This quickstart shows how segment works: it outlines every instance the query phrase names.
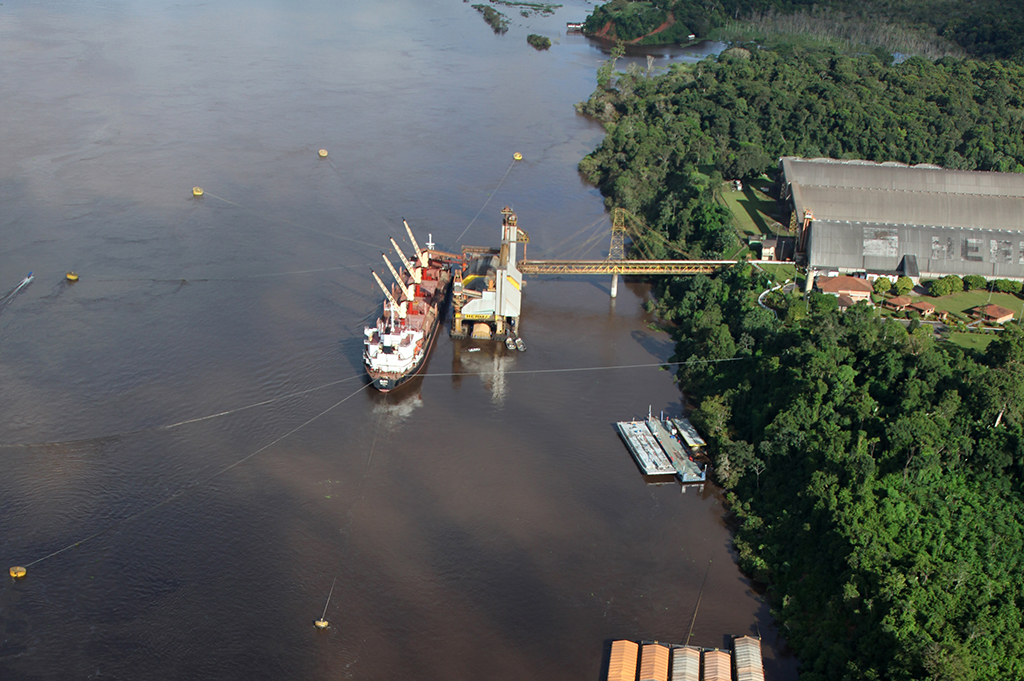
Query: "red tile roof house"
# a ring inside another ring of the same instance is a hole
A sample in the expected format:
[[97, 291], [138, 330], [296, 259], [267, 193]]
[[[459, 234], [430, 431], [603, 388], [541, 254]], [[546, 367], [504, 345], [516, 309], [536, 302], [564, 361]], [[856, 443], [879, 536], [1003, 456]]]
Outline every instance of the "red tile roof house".
[[1014, 317], [1014, 311], [997, 305], [990, 304], [977, 307], [974, 309], [974, 313], [978, 318], [990, 323], [1001, 324], [1011, 321]]
[[882, 301], [882, 306], [897, 311], [902, 311], [911, 306], [911, 298], [904, 296], [898, 296]]
[[866, 280], [849, 276], [826, 277], [818, 276], [815, 283], [816, 288], [823, 293], [838, 296], [846, 295], [855, 302], [863, 300], [871, 302], [871, 294], [874, 290], [872, 284]]
[[857, 303], [851, 297], [845, 294], [840, 294], [838, 297], [838, 311], [845, 312], [849, 308], [855, 305]]
[[917, 312], [923, 317], [928, 317], [935, 313], [939, 319], [944, 320], [948, 314], [944, 311], [938, 311], [936, 314], [936, 306], [925, 301], [919, 301], [909, 305], [909, 309]]

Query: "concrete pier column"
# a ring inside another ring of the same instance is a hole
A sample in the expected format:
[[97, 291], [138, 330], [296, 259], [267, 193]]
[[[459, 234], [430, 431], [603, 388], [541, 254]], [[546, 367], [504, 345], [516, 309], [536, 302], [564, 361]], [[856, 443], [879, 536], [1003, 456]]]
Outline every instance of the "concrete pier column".
[[616, 298], [617, 294], [617, 290], [618, 280], [619, 276], [618, 273], [613, 273], [611, 285], [610, 298]]

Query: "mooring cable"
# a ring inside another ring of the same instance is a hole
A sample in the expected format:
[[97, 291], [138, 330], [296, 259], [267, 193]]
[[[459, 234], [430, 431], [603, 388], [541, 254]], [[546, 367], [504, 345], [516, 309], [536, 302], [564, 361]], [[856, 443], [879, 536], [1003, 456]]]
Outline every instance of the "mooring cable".
[[360, 240], [330, 232], [315, 229], [306, 225], [282, 218], [278, 217], [272, 217], [241, 205], [235, 202], [206, 191], [205, 195], [237, 207], [242, 210], [255, 214], [266, 220], [275, 221], [312, 232], [348, 241], [370, 247], [376, 248], [377, 245], [368, 243]]
[[686, 642], [688, 645], [690, 640], [694, 626], [703, 592], [705, 587], [707, 578], [710, 570], [712, 560], [710, 557], [708, 564], [698, 597], [690, 628]]
[[30, 443], [0, 443], [0, 448], [24, 448], [82, 444], [96, 441], [107, 440], [147, 432], [172, 429], [189, 424], [226, 416], [257, 407], [313, 392], [361, 378], [363, 373], [355, 375], [310, 388], [290, 393], [233, 409], [193, 418], [173, 423], [121, 432], [113, 434], [68, 440]]
[[109, 532], [141, 516], [149, 513], [171, 502], [189, 494], [207, 485], [216, 478], [282, 441], [328, 413], [371, 385], [368, 383], [283, 435], [242, 458], [224, 467], [205, 479], [180, 489], [164, 499], [118, 521], [84, 538], [24, 565], [27, 568], [51, 558]]
[[245, 282], [257, 279], [333, 271], [340, 270], [358, 270], [375, 265], [379, 262], [375, 260], [355, 265], [343, 265], [323, 268], [256, 274], [240, 277], [208, 277], [194, 278], [184, 277], [176, 278], [120, 277], [112, 275], [93, 275], [88, 277], [87, 282], [130, 282], [183, 283], [212, 282], [216, 283], [229, 282]]
[[[392, 225], [382, 216], [366, 201], [364, 197], [352, 190], [349, 183], [342, 182], [342, 186], [344, 186], [348, 192], [359, 200], [384, 224], [389, 227]], [[327, 160], [331, 167], [341, 176], [341, 172], [329, 157]]]
[[[507, 374], [530, 374], [563, 373], [642, 368], [687, 365], [691, 364], [716, 363], [745, 360], [750, 358], [744, 357], [735, 357], [719, 359], [694, 360], [623, 365], [545, 369], [507, 370], [500, 373]], [[449, 377], [478, 375], [480, 372], [467, 372], [435, 373], [422, 374], [423, 377]]]
[[[68, 440], [27, 443], [0, 443], [0, 448], [24, 448], [81, 444], [96, 441], [112, 439], [146, 432], [172, 429], [180, 426], [226, 416], [253, 408], [309, 393], [360, 378], [363, 374], [356, 375], [311, 388], [306, 389], [225, 411], [184, 420], [178, 422], [101, 436]], [[749, 359], [745, 357], [693, 360], [604, 366], [509, 370], [502, 373], [515, 375], [584, 372], [672, 366], [738, 361]], [[480, 372], [466, 371], [462, 372], [428, 373], [418, 375], [424, 378], [457, 377], [478, 375]]]
[[510, 172], [516, 162], [514, 159], [513, 161], [492, 192], [488, 196], [483, 205], [461, 234], [456, 238], [455, 242], [459, 242], [466, 233], [472, 226], [498, 190]]
[[321, 621], [323, 621], [331, 598], [336, 581], [336, 576], [332, 582], [332, 586], [329, 593], [321, 618]]

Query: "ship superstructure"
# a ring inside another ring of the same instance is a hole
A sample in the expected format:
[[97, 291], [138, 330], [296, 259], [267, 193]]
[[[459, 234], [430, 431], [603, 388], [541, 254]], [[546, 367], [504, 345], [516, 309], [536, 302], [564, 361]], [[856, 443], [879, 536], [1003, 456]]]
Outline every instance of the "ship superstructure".
[[364, 364], [374, 387], [383, 392], [394, 390], [419, 372], [432, 348], [451, 285], [450, 261], [458, 257], [432, 250], [433, 244], [428, 242], [426, 250], [420, 248], [407, 222], [403, 221], [414, 250], [414, 255], [407, 258], [393, 238], [390, 242], [402, 261], [397, 270], [384, 253], [383, 258], [395, 281], [388, 288], [375, 271], [371, 273], [385, 295], [383, 312], [374, 326], [364, 328]]

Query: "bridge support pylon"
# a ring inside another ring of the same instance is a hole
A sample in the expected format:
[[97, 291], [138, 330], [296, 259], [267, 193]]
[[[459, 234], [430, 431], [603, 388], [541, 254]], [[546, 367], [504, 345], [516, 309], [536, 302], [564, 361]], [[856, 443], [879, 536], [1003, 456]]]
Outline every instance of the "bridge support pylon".
[[[616, 262], [620, 262], [625, 259], [624, 244], [624, 239], [626, 230], [625, 225], [625, 210], [619, 207], [614, 207], [612, 213], [612, 221], [611, 240], [609, 252], [609, 261]], [[610, 293], [610, 297], [614, 299], [617, 295], [617, 288], [619, 275], [618, 272], [613, 272]]]

